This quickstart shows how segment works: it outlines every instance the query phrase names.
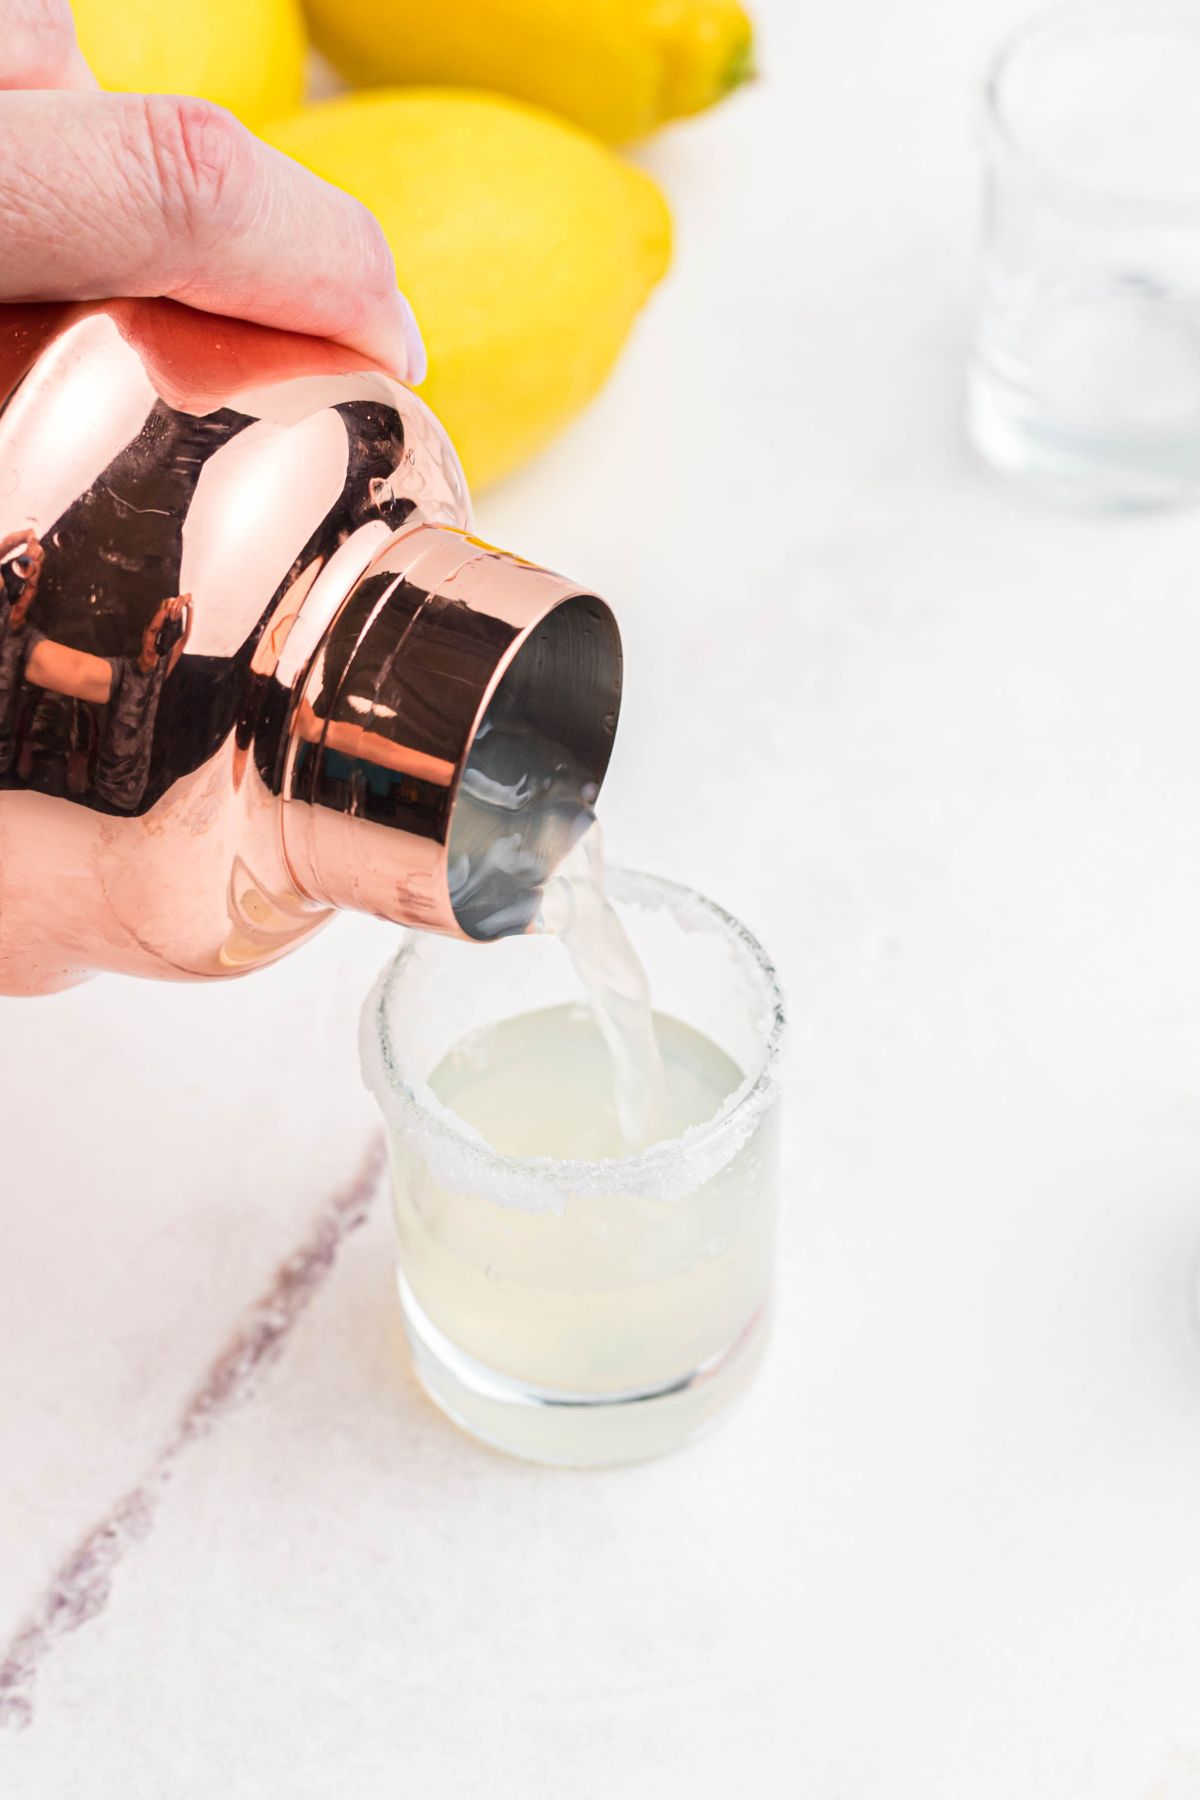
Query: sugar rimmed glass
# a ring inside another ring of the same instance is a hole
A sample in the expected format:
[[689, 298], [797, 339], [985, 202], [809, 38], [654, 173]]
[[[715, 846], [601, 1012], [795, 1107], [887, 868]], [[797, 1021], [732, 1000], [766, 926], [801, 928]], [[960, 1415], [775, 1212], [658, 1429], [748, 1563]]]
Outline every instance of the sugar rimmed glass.
[[582, 999], [563, 948], [548, 937], [521, 937], [483, 947], [414, 934], [384, 971], [363, 1012], [363, 1069], [387, 1122], [397, 1225], [400, 1302], [417, 1373], [430, 1396], [456, 1422], [491, 1445], [539, 1462], [583, 1466], [638, 1460], [677, 1448], [708, 1429], [744, 1390], [760, 1360], [768, 1336], [778, 1183], [780, 1060], [786, 1024], [777, 976], [765, 952], [745, 927], [708, 898], [660, 878], [612, 869], [608, 892], [648, 973], [656, 1012], [715, 1045], [742, 1077], [708, 1121], [634, 1155], [588, 1160], [503, 1156], [435, 1096], [428, 1081], [455, 1047], [503, 1021]]

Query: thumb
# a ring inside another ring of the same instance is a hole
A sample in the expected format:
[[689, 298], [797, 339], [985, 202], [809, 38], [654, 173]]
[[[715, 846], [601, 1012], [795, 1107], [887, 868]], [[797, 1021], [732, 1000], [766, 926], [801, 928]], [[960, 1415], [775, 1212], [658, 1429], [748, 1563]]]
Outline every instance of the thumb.
[[0, 48], [0, 88], [70, 88], [95, 89], [97, 84], [78, 47], [70, 7], [66, 0], [3, 0], [3, 39]]
[[117, 296], [167, 296], [203, 309], [335, 339], [358, 349], [409, 381], [424, 378], [423, 345], [410, 309], [397, 291], [392, 257], [377, 221], [362, 205], [259, 141], [224, 110], [198, 99], [77, 92], [0, 92], [0, 216], [5, 222], [0, 271], [0, 300], [84, 299]]

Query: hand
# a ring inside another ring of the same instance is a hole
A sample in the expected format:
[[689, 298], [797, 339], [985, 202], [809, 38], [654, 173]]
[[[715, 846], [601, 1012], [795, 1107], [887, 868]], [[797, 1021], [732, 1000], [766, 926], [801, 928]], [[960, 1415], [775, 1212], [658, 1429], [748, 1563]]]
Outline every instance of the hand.
[[25, 564], [24, 573], [27, 586], [36, 587], [45, 559], [45, 550], [40, 540], [32, 530], [26, 535], [25, 548], [21, 561]]
[[396, 289], [393, 260], [379, 226], [366, 208], [259, 141], [225, 110], [198, 99], [100, 93], [77, 47], [67, 0], [0, 0], [0, 301], [167, 295], [192, 306], [345, 342], [412, 383], [424, 379], [425, 354], [413, 314]]
[[[139, 667], [148, 674], [158, 663], [157, 635], [167, 620], [178, 621], [190, 605], [192, 595], [184, 594], [172, 597], [162, 602], [143, 632], [142, 645], [138, 660]], [[181, 638], [173, 648], [181, 648], [182, 642]]]
[[0, 544], [0, 557], [20, 547], [20, 554], [13, 558], [11, 566], [23, 584], [10, 611], [10, 624], [14, 630], [22, 630], [36, 595], [45, 555], [43, 545], [31, 528], [23, 532], [9, 534]]

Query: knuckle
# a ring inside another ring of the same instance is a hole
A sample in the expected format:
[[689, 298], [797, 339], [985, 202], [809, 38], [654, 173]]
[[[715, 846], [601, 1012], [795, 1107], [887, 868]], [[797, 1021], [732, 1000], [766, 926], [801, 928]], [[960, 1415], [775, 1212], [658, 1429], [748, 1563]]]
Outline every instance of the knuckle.
[[234, 228], [246, 203], [251, 183], [245, 179], [252, 151], [248, 133], [226, 109], [196, 98], [153, 95], [139, 98], [140, 128], [144, 138], [144, 162], [169, 228], [192, 240], [207, 239]]

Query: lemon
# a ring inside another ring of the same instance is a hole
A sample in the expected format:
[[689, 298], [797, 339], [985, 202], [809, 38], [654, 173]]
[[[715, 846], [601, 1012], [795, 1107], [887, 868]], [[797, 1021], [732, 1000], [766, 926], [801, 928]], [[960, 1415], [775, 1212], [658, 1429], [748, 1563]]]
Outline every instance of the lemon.
[[187, 5], [164, 4], [164, 0], [73, 0], [79, 45], [103, 88], [128, 92], [196, 95], [223, 105], [250, 124], [294, 109], [303, 100], [305, 36], [298, 0], [189, 0]]
[[665, 120], [710, 106], [752, 71], [752, 27], [737, 0], [433, 0], [305, 0], [315, 42], [347, 79], [358, 84], [423, 83], [496, 89], [559, 112], [612, 143], [647, 133]]
[[263, 132], [269, 141], [366, 204], [378, 217], [391, 244], [400, 285], [416, 311], [429, 354], [429, 375], [420, 391], [451, 433], [471, 482], [478, 487], [507, 472], [541, 448], [598, 390], [615, 360], [637, 313], [669, 262], [671, 220], [655, 184], [590, 137], [552, 116], [495, 95], [451, 91], [403, 90], [350, 94], [273, 123]]

